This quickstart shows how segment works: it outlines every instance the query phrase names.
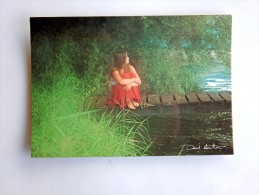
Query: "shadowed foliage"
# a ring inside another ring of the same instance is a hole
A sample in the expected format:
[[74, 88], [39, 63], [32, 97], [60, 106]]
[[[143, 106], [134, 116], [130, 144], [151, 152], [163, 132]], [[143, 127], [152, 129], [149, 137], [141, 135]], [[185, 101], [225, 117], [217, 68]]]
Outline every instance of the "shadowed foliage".
[[105, 85], [109, 79], [109, 71], [113, 64], [113, 54], [119, 50], [125, 50], [129, 52], [130, 62], [135, 66], [143, 81], [142, 90], [153, 93], [176, 92], [182, 93], [199, 90], [197, 84], [199, 80], [197, 73], [202, 69], [208, 69], [216, 60], [230, 68], [231, 26], [231, 16], [226, 15], [214, 16], [177, 16], [143, 17], [93, 17], [71, 18], [31, 18], [33, 77], [34, 80], [51, 82], [54, 75], [58, 72], [63, 71], [62, 65], [56, 61], [59, 59], [68, 60], [73, 72], [84, 82], [84, 87], [85, 93], [92, 94], [106, 94], [108, 89]]

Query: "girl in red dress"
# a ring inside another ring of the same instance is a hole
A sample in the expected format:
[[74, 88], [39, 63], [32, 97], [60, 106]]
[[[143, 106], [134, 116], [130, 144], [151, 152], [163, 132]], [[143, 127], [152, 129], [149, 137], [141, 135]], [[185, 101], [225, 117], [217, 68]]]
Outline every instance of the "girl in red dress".
[[133, 66], [129, 64], [129, 58], [127, 54], [127, 52], [119, 52], [114, 55], [114, 67], [111, 73], [112, 76], [114, 80], [112, 87], [111, 97], [109, 98], [108, 103], [110, 105], [118, 105], [122, 109], [126, 107], [126, 106], [130, 109], [134, 110], [139, 106], [141, 99], [139, 91], [139, 85], [141, 84], [141, 80]]

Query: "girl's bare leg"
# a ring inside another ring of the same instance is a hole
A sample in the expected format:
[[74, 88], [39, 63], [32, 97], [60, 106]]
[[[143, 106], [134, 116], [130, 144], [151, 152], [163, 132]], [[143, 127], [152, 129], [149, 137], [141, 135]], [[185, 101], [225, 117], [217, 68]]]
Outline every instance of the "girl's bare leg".
[[[134, 109], [135, 110], [137, 106], [138, 108], [139, 104], [136, 102], [132, 100], [129, 100], [127, 104], [127, 105], [130, 109]], [[136, 86], [140, 86], [135, 82], [130, 84], [129, 84], [124, 87], [125, 90], [129, 90], [133, 87]]]

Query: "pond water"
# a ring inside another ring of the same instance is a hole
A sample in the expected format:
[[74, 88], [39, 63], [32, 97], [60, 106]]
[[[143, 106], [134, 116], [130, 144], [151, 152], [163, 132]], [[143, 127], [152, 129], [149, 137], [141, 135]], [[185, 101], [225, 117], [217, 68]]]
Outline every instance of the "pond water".
[[194, 113], [174, 115], [163, 115], [153, 116], [149, 118], [149, 134], [152, 141], [153, 139], [153, 143], [149, 151], [148, 155], [154, 156], [185, 155], [200, 155], [223, 154], [233, 154], [232, 125], [232, 119], [231, 112], [217, 112], [213, 113]]
[[[232, 123], [232, 119], [231, 104], [227, 110], [219, 110], [218, 107], [223, 105], [217, 105], [212, 109], [208, 111], [205, 111], [207, 107], [211, 106], [211, 104], [202, 107], [203, 112], [191, 112], [167, 115], [163, 114], [151, 116], [149, 119], [149, 132], [150, 136], [153, 141], [153, 144], [150, 149], [148, 155], [155, 156], [178, 155], [201, 155], [224, 154], [233, 154]], [[201, 81], [199, 86], [203, 92], [208, 92], [231, 91], [231, 76], [223, 64], [216, 64], [208, 71], [203, 71], [200, 75]], [[191, 105], [183, 109], [184, 110], [191, 107]]]
[[[172, 106], [158, 105], [141, 109], [140, 107], [134, 112], [143, 119], [148, 117], [148, 133], [152, 143], [146, 154], [150, 156], [165, 156], [188, 155], [228, 155], [233, 154], [232, 118], [231, 106], [231, 102], [210, 102], [206, 103], [201, 103], [177, 105]], [[203, 92], [231, 91], [231, 82], [230, 73], [228, 73], [223, 65], [216, 65], [209, 71], [205, 71], [200, 74], [201, 80], [200, 86]]]
[[205, 71], [200, 74], [200, 80], [201, 78], [200, 86], [199, 86], [202, 90], [203, 91], [209, 92], [224, 91], [231, 91], [231, 77], [230, 72], [226, 70], [225, 66], [221, 64], [215, 64], [211, 69], [210, 71]]

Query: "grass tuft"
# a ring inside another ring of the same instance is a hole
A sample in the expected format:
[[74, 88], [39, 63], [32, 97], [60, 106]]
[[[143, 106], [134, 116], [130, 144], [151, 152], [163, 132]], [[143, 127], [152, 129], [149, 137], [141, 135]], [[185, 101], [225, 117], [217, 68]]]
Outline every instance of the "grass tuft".
[[145, 155], [151, 143], [147, 130], [148, 125], [146, 120], [141, 120], [137, 115], [133, 115], [128, 111], [123, 110], [116, 113], [115, 110], [107, 111], [103, 111], [99, 109], [88, 109], [81, 111], [84, 99], [80, 91], [80, 82], [72, 75], [57, 78], [51, 87], [46, 88], [34, 82], [32, 88], [32, 157], [68, 157], [91, 156], [141, 156]]

